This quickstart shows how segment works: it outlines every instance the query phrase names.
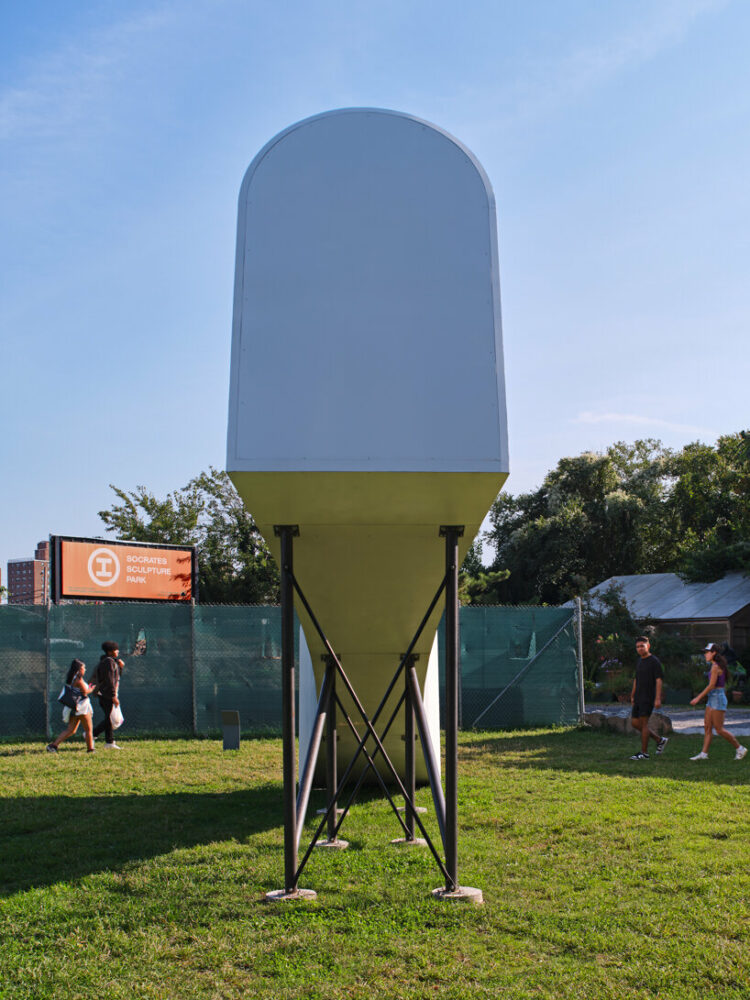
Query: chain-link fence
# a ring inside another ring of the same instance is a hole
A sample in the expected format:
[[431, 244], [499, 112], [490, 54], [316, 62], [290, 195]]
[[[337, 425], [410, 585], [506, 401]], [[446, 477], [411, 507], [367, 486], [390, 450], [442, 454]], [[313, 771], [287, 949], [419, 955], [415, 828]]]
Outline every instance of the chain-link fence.
[[[459, 712], [461, 728], [505, 729], [525, 726], [576, 723], [579, 712], [579, 680], [575, 615], [569, 608], [484, 606], [460, 608], [460, 693]], [[443, 629], [439, 630], [441, 678], [441, 713], [442, 705], [444, 658], [442, 647]]]
[[[86, 661], [89, 678], [101, 654], [101, 641], [116, 641], [126, 665], [123, 677], [123, 705], [128, 731], [136, 733], [207, 734], [219, 732], [221, 709], [239, 709], [243, 730], [259, 732], [281, 730], [280, 608], [272, 606], [111, 603], [98, 605], [0, 606], [0, 738], [39, 737], [61, 728], [60, 707], [56, 698], [73, 657]], [[575, 723], [578, 711], [577, 667], [572, 611], [556, 608], [465, 607], [460, 610], [462, 728], [515, 728], [526, 725]], [[441, 625], [441, 690], [444, 663]]]

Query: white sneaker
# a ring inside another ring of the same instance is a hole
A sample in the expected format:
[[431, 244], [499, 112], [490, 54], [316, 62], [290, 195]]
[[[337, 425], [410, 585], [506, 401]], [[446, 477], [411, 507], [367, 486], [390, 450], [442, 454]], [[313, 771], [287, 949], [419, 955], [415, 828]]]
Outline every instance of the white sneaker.
[[746, 756], [748, 752], [748, 748], [742, 745], [737, 748], [735, 755], [735, 760], [742, 760]]
[[115, 749], [119, 750], [122, 749], [116, 742], [108, 743], [105, 742], [105, 749]]
[[708, 759], [708, 754], [702, 751], [700, 753], [690, 758], [690, 760], [695, 761]]

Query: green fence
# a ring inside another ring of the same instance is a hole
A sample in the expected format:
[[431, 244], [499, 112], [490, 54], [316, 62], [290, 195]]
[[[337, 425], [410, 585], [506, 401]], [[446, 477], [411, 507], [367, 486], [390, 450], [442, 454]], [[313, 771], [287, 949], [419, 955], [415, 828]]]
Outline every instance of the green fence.
[[[279, 607], [109, 603], [100, 605], [0, 606], [0, 738], [39, 737], [61, 728], [61, 713], [57, 696], [73, 656], [85, 660], [90, 674], [99, 657], [102, 640], [118, 641], [125, 664], [122, 687], [127, 732], [212, 734], [219, 730], [221, 709], [238, 709], [244, 731], [281, 731], [280, 616]], [[461, 608], [461, 712], [463, 728], [517, 728], [526, 725], [575, 723], [578, 713], [576, 644], [571, 610], [555, 608]], [[441, 626], [440, 635], [442, 692], [443, 664]]]
[[[578, 720], [579, 704], [577, 641], [573, 612], [568, 608], [493, 607], [464, 607], [460, 609], [460, 724], [462, 728], [505, 729], [525, 726], [574, 723]], [[440, 647], [441, 697], [443, 690], [444, 662], [441, 627], [439, 634]]]

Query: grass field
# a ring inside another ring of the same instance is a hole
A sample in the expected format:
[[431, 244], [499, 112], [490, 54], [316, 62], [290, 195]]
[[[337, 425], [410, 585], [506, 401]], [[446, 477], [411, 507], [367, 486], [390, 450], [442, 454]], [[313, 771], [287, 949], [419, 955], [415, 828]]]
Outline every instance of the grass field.
[[[510, 734], [462, 734], [460, 744], [460, 882], [483, 889], [485, 906], [435, 902], [428, 891], [442, 882], [427, 849], [391, 847], [389, 840], [401, 833], [386, 803], [371, 794], [351, 811], [342, 833], [352, 844], [347, 852], [315, 851], [300, 883], [319, 892], [313, 903], [267, 904], [262, 894], [283, 884], [280, 740], [245, 741], [237, 754], [208, 741], [131, 741], [123, 751], [86, 755], [79, 741], [54, 757], [29, 744], [0, 745], [0, 998], [282, 998], [563, 997], [697, 1000], [750, 997], [750, 758], [735, 764], [728, 745], [714, 745], [709, 762], [691, 763], [687, 758], [701, 747], [699, 737], [674, 737], [663, 757], [632, 764], [636, 740], [595, 732], [553, 730]], [[422, 788], [417, 798], [427, 806], [430, 793]]]

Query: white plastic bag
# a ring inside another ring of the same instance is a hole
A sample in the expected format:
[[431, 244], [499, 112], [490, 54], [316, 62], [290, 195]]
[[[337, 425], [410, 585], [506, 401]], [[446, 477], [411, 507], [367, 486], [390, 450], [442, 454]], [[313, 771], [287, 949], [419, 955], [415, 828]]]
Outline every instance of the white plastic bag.
[[113, 730], [121, 727], [124, 721], [124, 717], [119, 706], [113, 706], [110, 713], [110, 720]]

